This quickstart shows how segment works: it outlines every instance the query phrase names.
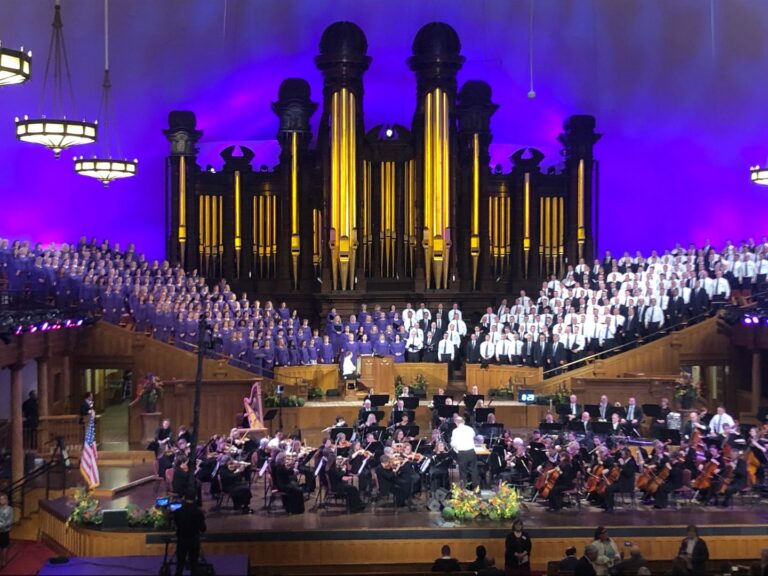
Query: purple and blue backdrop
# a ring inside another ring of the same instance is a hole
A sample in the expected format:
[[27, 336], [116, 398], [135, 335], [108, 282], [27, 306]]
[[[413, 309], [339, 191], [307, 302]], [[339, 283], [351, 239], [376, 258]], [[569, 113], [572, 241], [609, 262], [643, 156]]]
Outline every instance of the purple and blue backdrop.
[[[162, 133], [169, 110], [194, 110], [203, 134], [200, 164], [220, 167], [219, 150], [232, 141], [246, 143], [257, 152], [256, 165], [277, 162], [276, 118], [269, 108], [284, 77], [303, 77], [311, 83], [313, 100], [321, 101], [321, 77], [313, 63], [322, 31], [335, 20], [352, 20], [364, 29], [373, 61], [365, 77], [365, 127], [383, 123], [410, 124], [415, 102], [415, 80], [406, 63], [414, 35], [423, 24], [437, 20], [451, 24], [459, 33], [466, 61], [458, 80], [480, 79], [489, 82], [500, 108], [493, 119], [492, 163], [509, 167], [509, 155], [519, 147], [536, 146], [547, 154], [546, 166], [560, 161], [556, 138], [568, 114], [594, 114], [602, 137], [595, 150], [601, 165], [600, 250], [667, 248], [675, 243], [733, 240], [766, 233], [768, 189], [749, 183], [748, 168], [768, 157], [768, 105], [763, 75], [768, 69], [768, 3], [764, 0], [533, 0], [533, 74], [536, 99], [528, 99], [529, 0], [127, 0], [111, 2], [111, 61], [115, 125], [124, 157], [139, 157], [139, 176], [104, 188], [99, 182], [73, 174], [73, 156], [98, 154], [99, 144], [65, 151], [58, 162], [48, 150], [15, 140], [13, 117], [38, 114], [51, 26], [54, 0], [1, 0], [0, 5], [0, 39], [7, 46], [33, 49], [33, 79], [25, 85], [0, 89], [0, 236], [38, 241], [70, 241], [82, 235], [134, 243], [153, 258], [163, 256], [163, 161], [169, 147]], [[99, 0], [63, 0], [62, 15], [79, 116], [93, 119], [98, 115], [103, 67], [103, 2]]]

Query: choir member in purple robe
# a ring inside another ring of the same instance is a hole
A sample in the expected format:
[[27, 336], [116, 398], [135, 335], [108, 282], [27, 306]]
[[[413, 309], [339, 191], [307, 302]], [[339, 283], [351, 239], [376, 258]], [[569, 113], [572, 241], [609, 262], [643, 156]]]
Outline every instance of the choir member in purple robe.
[[379, 339], [374, 344], [374, 354], [381, 356], [386, 356], [390, 355], [390, 345], [383, 333], [379, 335]]
[[318, 352], [318, 363], [323, 364], [332, 364], [335, 362], [333, 360], [335, 356], [334, 348], [330, 341], [330, 337], [327, 335], [323, 336], [323, 341]]
[[390, 347], [391, 354], [394, 356], [394, 361], [397, 363], [401, 363], [405, 361], [405, 342], [401, 339], [400, 334], [396, 334], [393, 342]]

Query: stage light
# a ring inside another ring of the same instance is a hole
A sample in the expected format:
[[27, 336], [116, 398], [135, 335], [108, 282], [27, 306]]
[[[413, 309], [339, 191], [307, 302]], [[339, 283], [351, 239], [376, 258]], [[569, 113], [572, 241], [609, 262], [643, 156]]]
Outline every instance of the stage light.
[[387, 128], [385, 132], [386, 137], [388, 138], [392, 138], [394, 134], [393, 130], [391, 128]]
[[49, 328], [49, 324], [48, 322], [44, 322], [41, 326], [41, 331], [47, 331]]
[[744, 316], [742, 320], [742, 323], [745, 325], [752, 325], [752, 318], [749, 316]]

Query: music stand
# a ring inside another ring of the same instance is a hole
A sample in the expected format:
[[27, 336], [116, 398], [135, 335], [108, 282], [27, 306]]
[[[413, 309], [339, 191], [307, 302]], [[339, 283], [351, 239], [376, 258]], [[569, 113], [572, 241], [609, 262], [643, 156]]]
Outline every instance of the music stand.
[[391, 415], [392, 413], [392, 422], [395, 426], [401, 421], [404, 414], [408, 416], [410, 424], [415, 422], [415, 412], [412, 410], [401, 410], [403, 411], [393, 409]]
[[433, 395], [433, 404], [436, 408], [440, 406], [445, 405], [447, 397], [453, 399], [453, 396], [447, 395]]
[[619, 415], [620, 419], [625, 417], [626, 416], [626, 412], [624, 408], [622, 407], [612, 406], [614, 407], [610, 407], [609, 414], [609, 416], [615, 413]]
[[405, 410], [417, 410], [419, 403], [419, 398], [414, 396], [410, 396], [406, 397], [399, 397], [398, 400], [402, 400]]
[[539, 428], [543, 435], [547, 435], [547, 433], [552, 434], [558, 435], [562, 431], [563, 427], [563, 423], [550, 423], [542, 422], [539, 424]]
[[672, 429], [663, 429], [661, 431], [662, 441], [667, 442], [667, 441], [672, 445], [679, 446], [681, 442], [681, 437], [680, 430]]
[[567, 424], [567, 429], [570, 431], [583, 433], [587, 433], [584, 428], [584, 424], [581, 419], [575, 419]]
[[272, 423], [274, 419], [278, 412], [278, 409], [269, 409], [267, 411], [262, 419], [264, 423], [269, 422], [270, 436], [274, 435], [273, 434], [272, 429]]
[[441, 418], [447, 418], [452, 419], [454, 415], [459, 413], [459, 405], [443, 405], [438, 407], [438, 416]]
[[367, 427], [364, 431], [365, 434], [371, 433], [374, 437], [377, 440], [375, 441], [380, 443], [381, 439], [386, 431], [386, 428], [382, 426], [370, 426], [372, 427]]
[[[584, 411], [587, 411], [590, 415], [591, 418], [600, 419], [599, 404], [586, 404], [584, 407]], [[607, 409], [606, 411], [606, 417], [610, 416]]]
[[480, 428], [480, 434], [486, 439], [494, 438], [492, 439], [495, 441], [499, 440], [503, 434], [504, 425], [499, 423], [493, 424], [484, 423]]
[[592, 432], [596, 435], [607, 436], [611, 435], [611, 427], [612, 429], [611, 423], [602, 421], [597, 421], [592, 423]]
[[375, 415], [377, 422], [381, 421], [384, 418], [385, 414], [383, 410], [371, 410], [369, 411], [365, 411], [362, 416], [362, 423], [365, 423], [368, 419], [369, 415], [371, 414]]
[[653, 419], [659, 419], [661, 414], [661, 409], [660, 405], [656, 404], [642, 404], [642, 410], [644, 415]]
[[418, 437], [421, 428], [417, 425], [409, 425], [405, 426], [396, 427], [396, 431], [398, 429], [403, 430], [404, 434], [406, 438], [414, 438]]
[[570, 414], [571, 414], [570, 409], [570, 404], [559, 404], [555, 406], [556, 413], [557, 415], [562, 416], [566, 416]]
[[389, 401], [389, 394], [374, 394], [369, 396], [369, 399], [371, 402], [372, 407], [385, 406]]
[[469, 394], [464, 396], [464, 401], [465, 405], [468, 410], [474, 410], [475, 406], [479, 400], [485, 400], [485, 396], [481, 394], [475, 395]]
[[481, 408], [477, 408], [475, 411], [475, 421], [478, 423], [482, 423], [486, 422], [489, 414], [495, 414], [495, 407], [485, 407]]
[[353, 427], [333, 427], [329, 432], [329, 437], [334, 444], [339, 434], [344, 434], [346, 440], [351, 442], [351, 437], [353, 433]]

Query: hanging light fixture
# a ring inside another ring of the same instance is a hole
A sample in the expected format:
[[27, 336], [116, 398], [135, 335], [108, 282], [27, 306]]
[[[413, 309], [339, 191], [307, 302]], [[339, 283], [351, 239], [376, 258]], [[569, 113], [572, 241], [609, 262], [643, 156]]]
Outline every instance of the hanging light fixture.
[[[104, 0], [105, 52], [105, 66], [102, 87], [102, 97], [100, 115], [102, 121], [100, 127], [102, 134], [101, 140], [102, 144], [102, 155], [98, 157], [88, 158], [81, 156], [75, 159], [75, 172], [82, 175], [98, 179], [107, 187], [111, 181], [134, 176], [137, 171], [137, 160], [129, 160], [113, 159], [111, 155], [112, 134], [111, 109], [111, 87], [109, 57], [109, 19], [108, 0]], [[119, 139], [115, 137], [117, 154], [120, 155]]]
[[32, 55], [31, 50], [25, 53], [23, 47], [19, 50], [3, 47], [0, 41], [0, 86], [19, 84], [26, 82], [31, 77], [31, 59]]
[[[74, 114], [74, 101], [72, 85], [63, 33], [60, 0], [55, 0], [55, 12], [43, 86], [42, 105], [46, 104], [45, 100], [46, 90], [52, 66], [52, 119], [42, 115], [36, 119], [25, 115], [23, 119], [16, 118], [16, 136], [20, 140], [45, 146], [53, 151], [56, 158], [60, 157], [61, 151], [72, 146], [91, 143], [96, 140], [98, 125], [94, 122], [80, 121], [68, 119], [65, 112], [65, 104], [69, 104], [70, 109]], [[65, 94], [69, 96], [70, 102], [64, 103]], [[67, 86], [65, 91], [64, 76], [66, 76]]]
[[762, 185], [768, 186], [768, 167], [762, 167], [758, 165], [750, 167], [750, 175], [752, 182]]

